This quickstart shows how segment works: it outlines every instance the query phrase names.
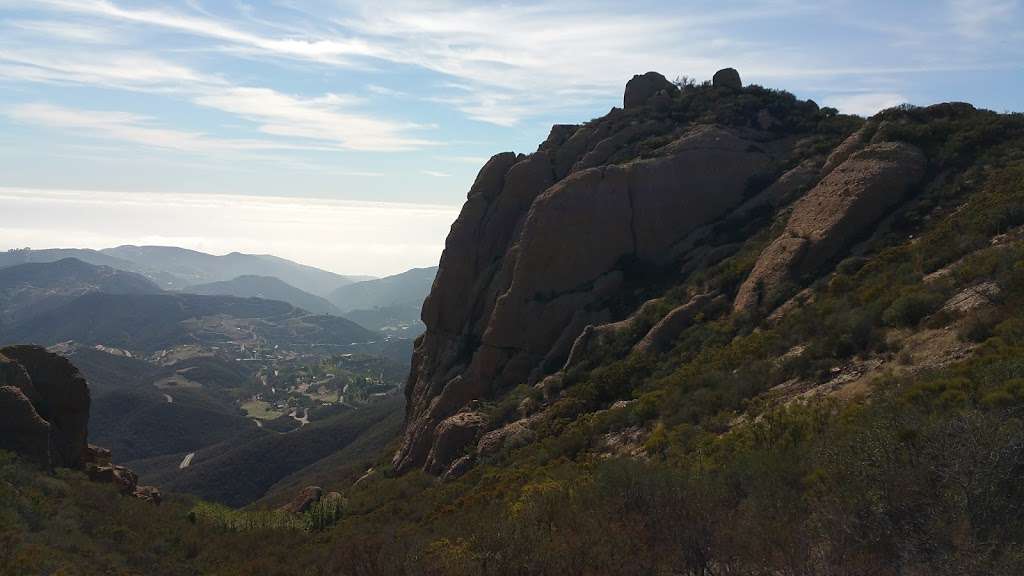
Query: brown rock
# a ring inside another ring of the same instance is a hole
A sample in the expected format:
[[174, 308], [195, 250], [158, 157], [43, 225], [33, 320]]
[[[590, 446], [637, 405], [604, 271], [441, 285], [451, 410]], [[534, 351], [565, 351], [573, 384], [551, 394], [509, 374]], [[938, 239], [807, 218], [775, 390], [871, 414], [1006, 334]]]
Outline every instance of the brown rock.
[[307, 486], [299, 491], [299, 493], [288, 503], [279, 509], [283, 511], [295, 514], [300, 514], [308, 510], [311, 506], [320, 501], [324, 493], [320, 487], [314, 486]]
[[[607, 123], [580, 127], [556, 150], [553, 143], [530, 157], [497, 156], [484, 167], [448, 237], [435, 284], [422, 309], [427, 332], [416, 344], [406, 395], [408, 401], [404, 437], [393, 463], [398, 472], [426, 464], [438, 437], [441, 422], [472, 402], [521, 383], [542, 380], [547, 372], [562, 366], [586, 324], [604, 324], [609, 319], [604, 302], [616, 299], [624, 278], [619, 263], [628, 258], [663, 266], [673, 259], [673, 246], [695, 229], [719, 219], [743, 202], [749, 178], [767, 167], [772, 157], [759, 144], [731, 131], [707, 125], [691, 130], [661, 149], [663, 157], [579, 170], [556, 182], [562, 159], [580, 158], [586, 149], [610, 137]], [[446, 467], [433, 462], [428, 468], [440, 474]], [[565, 134], [554, 134], [552, 140], [559, 141]], [[440, 462], [451, 464], [447, 454]]]
[[582, 331], [574, 342], [570, 353], [561, 371], [565, 372], [578, 365], [602, 348], [608, 345], [617, 338], [623, 337], [629, 334], [643, 317], [660, 304], [662, 300], [657, 298], [644, 302], [632, 315], [621, 321], [594, 326], [588, 326]]
[[694, 321], [700, 314], [708, 312], [717, 305], [723, 304], [727, 301], [721, 296], [714, 294], [703, 294], [692, 297], [687, 303], [672, 309], [663, 319], [656, 323], [633, 349], [634, 353], [662, 352], [668, 349], [674, 340], [687, 328], [692, 325]]
[[50, 441], [51, 445], [50, 456], [52, 466], [79, 467], [86, 445], [90, 400], [89, 390], [85, 380], [78, 371], [67, 359], [36, 346], [13, 346], [0, 350], [0, 354], [22, 366], [27, 374], [38, 397], [33, 403], [39, 415], [51, 425]]
[[878, 126], [877, 122], [873, 120], [868, 120], [862, 127], [848, 137], [838, 146], [833, 151], [827, 159], [821, 171], [821, 175], [825, 176], [832, 172], [835, 168], [847, 160], [851, 155], [865, 146], [868, 142], [868, 135], [875, 132]]
[[659, 73], [651, 71], [641, 75], [635, 75], [626, 85], [623, 98], [623, 107], [627, 110], [645, 105], [650, 99], [661, 91], [665, 91], [668, 95], [673, 96], [678, 92], [678, 88]]
[[496, 453], [503, 449], [512, 449], [527, 445], [536, 439], [536, 434], [530, 427], [534, 420], [529, 418], [525, 418], [488, 432], [482, 436], [477, 444], [477, 452], [482, 456]]
[[742, 88], [742, 83], [740, 75], [736, 69], [732, 68], [725, 68], [716, 72], [713, 77], [712, 82], [712, 86], [738, 90]]
[[902, 200], [907, 190], [924, 176], [927, 161], [919, 149], [907, 144], [887, 142], [869, 145], [856, 152], [833, 170], [813, 189], [796, 203], [783, 234], [764, 250], [751, 273], [739, 291], [733, 307], [738, 311], [751, 310], [775, 295], [786, 282], [799, 280], [801, 276], [818, 273], [821, 266], [834, 258], [853, 241], [863, 236], [867, 230]]
[[471, 455], [464, 455], [453, 462], [450, 466], [441, 476], [441, 481], [444, 482], [454, 480], [462, 476], [471, 469], [475, 461]]
[[441, 422], [437, 429], [433, 445], [426, 461], [426, 471], [435, 474], [440, 474], [446, 471], [454, 461], [463, 455], [465, 448], [476, 443], [478, 437], [486, 425], [486, 419], [482, 414], [475, 412], [463, 412], [447, 418]]
[[88, 444], [82, 455], [82, 465], [94, 464], [100, 466], [109, 465], [112, 460], [111, 450], [90, 444]]
[[153, 486], [139, 486], [133, 491], [132, 495], [136, 498], [155, 505], [159, 505], [162, 501], [162, 495], [159, 489]]
[[962, 313], [968, 312], [984, 306], [990, 305], [998, 298], [1002, 291], [996, 282], [988, 281], [964, 289], [952, 297], [943, 305], [942, 310], [947, 312]]
[[44, 467], [51, 467], [50, 451], [50, 424], [39, 415], [31, 402], [20, 388], [13, 386], [0, 386], [0, 448], [20, 454]]

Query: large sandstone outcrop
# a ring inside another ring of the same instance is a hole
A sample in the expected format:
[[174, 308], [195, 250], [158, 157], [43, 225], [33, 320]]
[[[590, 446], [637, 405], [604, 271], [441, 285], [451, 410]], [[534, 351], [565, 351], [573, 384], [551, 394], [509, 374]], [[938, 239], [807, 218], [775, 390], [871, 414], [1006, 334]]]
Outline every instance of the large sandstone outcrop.
[[157, 504], [162, 500], [158, 488], [139, 485], [137, 476], [130, 469], [112, 464], [110, 450], [87, 444], [90, 397], [88, 385], [76, 367], [65, 358], [38, 346], [14, 346], [0, 349], [0, 449], [13, 451], [47, 469], [62, 467], [83, 469], [92, 481], [114, 484], [121, 493]]
[[[38, 346], [14, 346], [0, 350], [0, 365], [6, 379], [12, 373], [11, 385], [4, 384], [6, 404], [0, 413], [4, 428], [15, 426], [13, 422], [20, 422], [23, 427], [11, 432], [23, 439], [18, 441], [38, 448], [23, 453], [44, 466], [79, 467], [87, 444], [87, 429], [90, 401], [89, 390], [83, 377], [69, 361]], [[47, 448], [45, 452], [38, 447], [44, 444], [41, 439], [45, 434]], [[27, 400], [28, 404], [21, 400], [15, 390], [21, 391], [21, 399]]]
[[34, 390], [28, 377], [22, 366], [0, 354], [0, 448], [22, 454], [45, 466], [50, 466], [50, 424], [39, 415], [29, 396], [35, 396]]
[[[773, 149], [763, 133], [702, 125], [681, 132], [653, 158], [620, 164], [589, 165], [614, 155], [612, 149], [595, 151], [600, 143], [619, 142], [610, 126], [622, 118], [614, 110], [605, 120], [580, 127], [556, 126], [537, 152], [528, 156], [505, 153], [494, 156], [481, 170], [448, 237], [435, 282], [421, 314], [428, 331], [417, 340], [407, 389], [407, 417], [403, 441], [393, 461], [398, 472], [421, 466], [440, 474], [459, 450], [445, 450], [442, 458], [437, 457], [440, 426], [475, 400], [486, 398], [517, 384], [536, 381], [563, 366], [577, 337], [587, 326], [610, 322], [608, 306], [621, 292], [626, 262], [668, 265], [674, 257], [673, 247], [693, 231], [723, 217], [746, 200], [748, 182], [772, 163]], [[648, 124], [634, 130], [638, 134], [662, 133], [663, 128]], [[459, 432], [460, 443], [472, 440]]]
[[861, 142], [862, 134], [855, 134], [840, 147], [826, 165], [827, 176], [807, 194], [796, 202], [784, 232], [763, 251], [750, 274], [741, 287], [734, 302], [734, 310], [748, 311], [773, 298], [786, 283], [818, 271], [822, 265], [833, 259], [902, 200], [906, 192], [924, 176], [927, 162], [922, 152], [909, 144], [888, 142], [867, 145], [847, 157], [829, 171], [828, 164], [834, 163], [836, 154], [844, 155]]

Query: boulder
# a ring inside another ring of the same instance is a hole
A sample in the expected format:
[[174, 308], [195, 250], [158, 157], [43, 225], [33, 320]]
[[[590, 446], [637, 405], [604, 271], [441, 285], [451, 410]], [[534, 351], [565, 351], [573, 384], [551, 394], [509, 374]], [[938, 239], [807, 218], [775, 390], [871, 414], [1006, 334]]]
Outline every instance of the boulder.
[[692, 325], [694, 321], [700, 314], [708, 312], [716, 306], [727, 302], [724, 298], [718, 295], [709, 293], [694, 296], [686, 303], [675, 308], [651, 328], [643, 338], [633, 348], [634, 353], [662, 352], [668, 349], [676, 338], [687, 328]]
[[762, 252], [749, 276], [742, 285], [734, 302], [734, 310], [749, 311], [768, 301], [772, 301], [786, 283], [799, 281], [802, 276], [820, 273], [820, 268], [840, 254], [848, 246], [865, 235], [873, 225], [901, 201], [908, 190], [924, 177], [927, 162], [923, 153], [915, 147], [904, 143], [885, 142], [868, 145], [853, 153], [796, 203], [783, 233]]
[[34, 392], [25, 395], [30, 398], [39, 416], [50, 424], [50, 458], [52, 466], [69, 467], [80, 467], [82, 456], [87, 446], [87, 432], [90, 404], [89, 390], [86, 382], [77, 369], [65, 358], [37, 346], [12, 346], [0, 350], [0, 354], [22, 366], [30, 381]]
[[478, 437], [487, 424], [484, 416], [477, 412], [463, 412], [444, 419], [437, 428], [434, 442], [426, 462], [426, 471], [435, 474], [440, 474], [446, 471], [452, 463], [463, 455], [467, 447], [476, 443]]
[[295, 514], [300, 514], [308, 510], [311, 506], [320, 501], [324, 493], [320, 487], [314, 486], [307, 486], [299, 491], [292, 500], [279, 509], [283, 511]]
[[162, 495], [159, 489], [153, 486], [139, 486], [131, 493], [134, 497], [143, 501], [158, 505], [162, 502]]
[[678, 88], [659, 73], [651, 71], [640, 75], [634, 75], [632, 79], [627, 82], [623, 98], [623, 107], [627, 110], [646, 105], [651, 98], [660, 92], [664, 91], [670, 97], [678, 93]]
[[742, 82], [739, 72], [733, 68], [725, 68], [718, 71], [713, 75], [712, 84], [714, 87], [718, 87], [738, 90], [742, 88]]

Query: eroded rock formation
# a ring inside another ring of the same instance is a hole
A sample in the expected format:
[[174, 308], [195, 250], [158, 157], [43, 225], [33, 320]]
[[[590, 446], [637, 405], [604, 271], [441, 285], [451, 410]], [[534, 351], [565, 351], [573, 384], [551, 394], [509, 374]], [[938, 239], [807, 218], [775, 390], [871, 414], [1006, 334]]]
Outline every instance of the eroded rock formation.
[[[615, 110], [602, 120], [579, 127], [557, 126], [533, 155], [497, 154], [483, 166], [449, 235], [433, 289], [421, 313], [428, 330], [417, 342], [407, 393], [407, 422], [404, 440], [394, 463], [399, 472], [422, 465], [439, 474], [461, 453], [456, 449], [438, 451], [436, 442], [442, 422], [463, 411], [472, 402], [519, 383], [534, 382], [564, 365], [573, 344], [587, 325], [609, 322], [608, 305], [622, 290], [625, 262], [637, 261], [666, 266], [673, 258], [673, 247], [693, 231], [723, 217], [746, 200], [750, 179], [766, 170], [789, 144], [753, 129], [739, 130], [710, 125], [679, 126], [646, 121], [624, 124]], [[610, 159], [633, 151], [633, 138], [648, 139], [651, 135], [670, 136], [654, 157], [610, 164]], [[641, 75], [630, 82], [625, 100], [643, 106], [637, 93], [651, 96], [652, 75]]]
[[[534, 385], [546, 402], [556, 398], [571, 371], [610, 346], [637, 353], [665, 351], [698, 316], [755, 308], [771, 293], [829, 263], [897, 204], [923, 174], [926, 162], [921, 152], [905, 144], [877, 141], [877, 126], [868, 125], [842, 143], [836, 135], [825, 150], [813, 126], [830, 116], [813, 103], [743, 85], [738, 72], [728, 68], [716, 74], [711, 86], [681, 91], [656, 72], [636, 76], [626, 85], [623, 108], [580, 126], [556, 125], [534, 154], [504, 153], [492, 157], [481, 170], [448, 237], [435, 282], [421, 314], [428, 330], [416, 342], [407, 391], [405, 434], [392, 463], [399, 473], [419, 467], [447, 479], [463, 474], [478, 458], [531, 441], [539, 407], [526, 411], [517, 422], [493, 421], [479, 407], [521, 384]], [[672, 309], [641, 295], [642, 274], [675, 275], [675, 282], [734, 253], [752, 224], [768, 230], [775, 213], [793, 205], [783, 233], [763, 252], [734, 300], [735, 284], [724, 292], [712, 290]]]
[[94, 481], [114, 484], [121, 493], [159, 504], [160, 491], [153, 486], [140, 486], [136, 475], [125, 467], [112, 464], [110, 450], [87, 444], [90, 395], [87, 382], [70, 361], [39, 346], [13, 346], [0, 349], [0, 449], [13, 451], [47, 469], [62, 467], [81, 469]]
[[45, 467], [81, 467], [82, 455], [87, 446], [87, 430], [90, 402], [89, 392], [85, 380], [69, 361], [38, 346], [14, 346], [0, 350], [0, 370], [4, 375], [2, 398], [6, 398], [1, 427], [11, 432], [3, 436], [3, 448], [9, 443], [24, 445], [20, 451], [15, 445], [8, 448], [22, 453]]
[[[902, 199], [905, 193], [924, 176], [927, 161], [921, 151], [907, 144], [888, 142], [871, 144], [847, 155], [848, 140], [832, 155], [841, 154], [849, 156], [832, 169], [816, 187], [796, 202], [784, 232], [763, 251], [750, 275], [741, 287], [733, 305], [737, 311], [747, 311], [773, 299], [787, 282], [798, 280], [800, 276], [810, 274], [837, 255], [852, 242], [862, 237], [866, 231]], [[856, 134], [850, 137], [858, 142], [862, 135]]]

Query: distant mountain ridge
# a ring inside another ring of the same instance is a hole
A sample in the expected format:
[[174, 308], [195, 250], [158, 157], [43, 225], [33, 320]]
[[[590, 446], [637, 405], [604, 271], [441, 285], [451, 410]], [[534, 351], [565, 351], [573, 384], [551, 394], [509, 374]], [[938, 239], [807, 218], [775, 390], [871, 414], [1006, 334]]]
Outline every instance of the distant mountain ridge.
[[111, 294], [156, 294], [162, 292], [156, 284], [139, 274], [116, 269], [107, 265], [96, 266], [74, 258], [66, 258], [53, 262], [33, 262], [0, 268], [0, 323], [15, 323], [63, 305], [85, 294], [100, 292]]
[[103, 254], [143, 266], [166, 271], [183, 281], [184, 287], [213, 282], [228, 281], [243, 275], [273, 276], [301, 290], [318, 295], [325, 295], [342, 286], [363, 280], [365, 277], [349, 277], [270, 255], [254, 255], [234, 252], [221, 256], [176, 247], [160, 246], [139, 246], [126, 245], [102, 250]]
[[244, 275], [230, 280], [197, 285], [188, 287], [185, 292], [201, 295], [222, 295], [242, 297], [255, 297], [286, 302], [295, 306], [316, 314], [325, 314], [340, 315], [340, 311], [333, 305], [325, 299], [297, 288], [276, 277], [270, 276]]
[[343, 312], [406, 305], [413, 305], [418, 309], [429, 292], [437, 272], [437, 266], [424, 268], [415, 268], [392, 276], [359, 282], [339, 287], [327, 296], [328, 300]]
[[50, 249], [15, 249], [0, 253], [0, 269], [20, 264], [53, 262], [71, 257], [93, 265], [109, 267], [142, 275], [166, 290], [182, 290], [190, 286], [230, 280], [244, 275], [273, 276], [301, 290], [320, 296], [325, 296], [342, 286], [372, 279], [371, 277], [357, 275], [349, 276], [338, 274], [271, 255], [254, 255], [235, 252], [220, 256], [182, 248], [166, 246], [140, 246], [125, 245], [101, 250], [56, 248]]

